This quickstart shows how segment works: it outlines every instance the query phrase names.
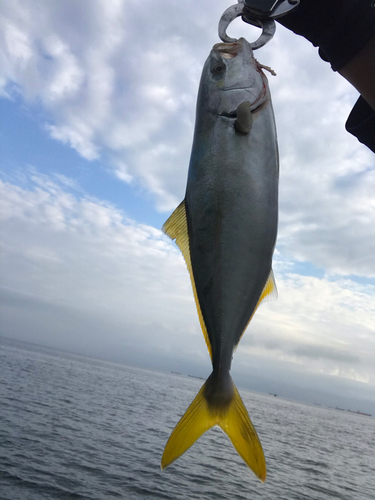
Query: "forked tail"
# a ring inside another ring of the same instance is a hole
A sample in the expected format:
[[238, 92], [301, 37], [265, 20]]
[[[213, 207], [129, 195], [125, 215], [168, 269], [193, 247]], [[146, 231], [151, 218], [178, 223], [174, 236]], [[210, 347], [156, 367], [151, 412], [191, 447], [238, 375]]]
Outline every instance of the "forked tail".
[[165, 447], [161, 462], [161, 468], [165, 469], [182, 455], [186, 450], [190, 448], [201, 435], [215, 425], [219, 426], [227, 435], [238, 453], [248, 466], [263, 483], [266, 478], [266, 462], [260, 441], [237, 389], [228, 373], [225, 382], [225, 389], [212, 374], [207, 380], [171, 434]]

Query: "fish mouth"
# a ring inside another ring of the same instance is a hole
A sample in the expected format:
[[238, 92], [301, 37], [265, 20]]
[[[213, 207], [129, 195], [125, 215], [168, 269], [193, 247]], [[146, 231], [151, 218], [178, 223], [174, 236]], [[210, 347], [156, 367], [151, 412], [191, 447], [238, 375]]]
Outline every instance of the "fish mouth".
[[217, 115], [229, 118], [237, 118], [237, 108], [236, 110], [229, 112], [224, 111], [221, 113]]
[[231, 59], [237, 56], [240, 50], [241, 46], [241, 44], [237, 42], [233, 43], [228, 43], [220, 42], [222, 43], [218, 43], [213, 46], [213, 50], [215, 50], [225, 59]]

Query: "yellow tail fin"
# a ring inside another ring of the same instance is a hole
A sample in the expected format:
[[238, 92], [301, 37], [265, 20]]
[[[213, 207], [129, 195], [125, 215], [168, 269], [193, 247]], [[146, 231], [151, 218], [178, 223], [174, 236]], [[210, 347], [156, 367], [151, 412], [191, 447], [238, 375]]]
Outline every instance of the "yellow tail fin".
[[162, 471], [181, 456], [186, 450], [190, 448], [201, 435], [215, 425], [219, 425], [227, 435], [238, 453], [248, 466], [263, 483], [266, 478], [266, 462], [260, 441], [237, 389], [230, 378], [233, 389], [233, 395], [229, 404], [209, 404], [205, 395], [211, 389], [207, 387], [213, 381], [211, 376], [205, 383], [171, 434], [165, 447], [161, 462]]

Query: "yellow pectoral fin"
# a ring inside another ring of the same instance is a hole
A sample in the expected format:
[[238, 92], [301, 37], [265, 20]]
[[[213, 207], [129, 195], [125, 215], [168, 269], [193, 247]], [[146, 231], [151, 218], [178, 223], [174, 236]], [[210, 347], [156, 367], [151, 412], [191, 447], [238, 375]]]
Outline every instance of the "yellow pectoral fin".
[[212, 350], [206, 327], [198, 299], [191, 262], [189, 238], [185, 205], [185, 201], [184, 199], [171, 215], [164, 224], [162, 228], [163, 232], [169, 236], [173, 240], [175, 240], [182, 253], [186, 263], [190, 276], [195, 301], [201, 327], [211, 359], [212, 359]]

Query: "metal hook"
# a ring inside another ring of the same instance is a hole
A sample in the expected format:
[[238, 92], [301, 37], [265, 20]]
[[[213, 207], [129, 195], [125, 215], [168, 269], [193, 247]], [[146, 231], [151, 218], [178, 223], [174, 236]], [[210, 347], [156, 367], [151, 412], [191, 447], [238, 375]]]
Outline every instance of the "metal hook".
[[252, 49], [255, 50], [263, 46], [271, 40], [274, 35], [276, 29], [276, 25], [274, 19], [266, 19], [262, 20], [249, 18], [248, 13], [244, 11], [244, 5], [243, 0], [238, 0], [238, 4], [232, 6], [225, 10], [219, 22], [218, 31], [220, 39], [224, 42], [229, 43], [237, 42], [237, 39], [232, 38], [227, 35], [226, 30], [231, 22], [238, 17], [246, 14], [246, 22], [258, 27], [262, 28], [262, 33], [258, 39], [254, 42], [250, 43]]

